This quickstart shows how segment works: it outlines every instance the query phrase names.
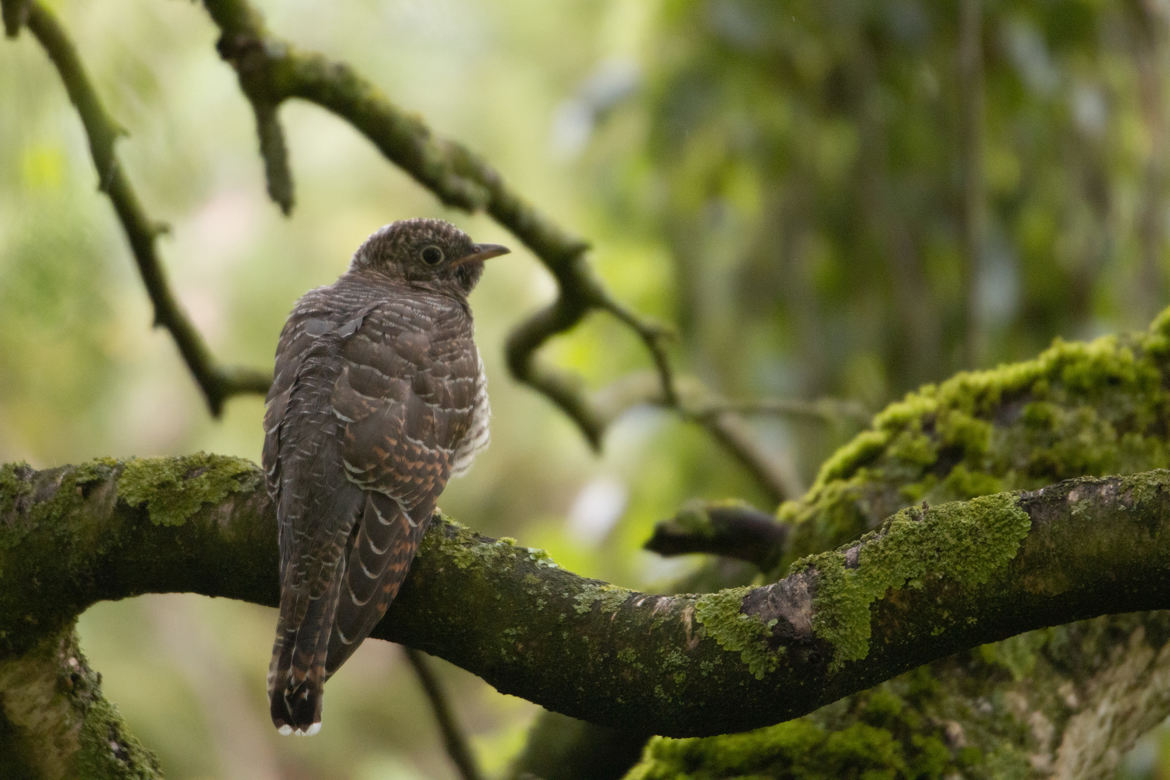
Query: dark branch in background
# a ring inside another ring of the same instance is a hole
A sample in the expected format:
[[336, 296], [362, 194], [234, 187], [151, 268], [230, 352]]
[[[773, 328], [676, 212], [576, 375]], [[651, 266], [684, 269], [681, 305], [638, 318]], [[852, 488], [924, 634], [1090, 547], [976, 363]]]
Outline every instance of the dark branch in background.
[[9, 38], [15, 38], [26, 21], [28, 12], [28, 0], [0, 0], [0, 11], [2, 15], [5, 33]]
[[[785, 578], [761, 587], [669, 596], [639, 593], [564, 571], [540, 551], [481, 536], [440, 517], [428, 533], [404, 588], [372, 636], [404, 643], [449, 660], [506, 692], [591, 722], [680, 736], [740, 731], [796, 717], [939, 657], [1032, 629], [1102, 614], [1166, 608], [1170, 603], [1170, 471], [1160, 470], [1123, 477], [1072, 480], [1035, 491], [1019, 491], [898, 512], [878, 530], [837, 550], [806, 557]], [[24, 465], [0, 468], [0, 658], [17, 655], [68, 625], [93, 602], [152, 592], [193, 592], [274, 605], [275, 525], [259, 469], [240, 459], [201, 455], [120, 463], [108, 460], [38, 472]]]
[[172, 335], [180, 353], [205, 397], [212, 414], [218, 416], [226, 399], [240, 393], [265, 393], [271, 375], [250, 369], [218, 365], [199, 333], [168, 286], [165, 272], [155, 250], [155, 238], [167, 229], [147, 217], [119, 162], [115, 150], [116, 138], [125, 133], [110, 117], [100, 102], [83, 68], [73, 45], [51, 12], [38, 3], [5, 1], [4, 10], [6, 33], [16, 35], [16, 25], [22, 20], [52, 60], [83, 123], [98, 176], [98, 188], [109, 197], [132, 250], [137, 266], [154, 308], [154, 325], [166, 328]]
[[[596, 397], [601, 420], [608, 426], [635, 405], [648, 404], [672, 410], [684, 421], [703, 427], [751, 476], [775, 504], [803, 493], [805, 488], [795, 465], [786, 454], [765, 452], [743, 418], [750, 416], [778, 416], [860, 428], [868, 422], [872, 413], [858, 402], [827, 398], [808, 401], [792, 399], [730, 400], [719, 397], [693, 378], [672, 376], [668, 365], [663, 365], [657, 374], [645, 371], [628, 375], [597, 392]], [[669, 378], [670, 396], [663, 393], [659, 378], [664, 370]]]
[[276, 106], [258, 100], [252, 102], [257, 124], [261, 156], [264, 162], [268, 194], [286, 216], [291, 213], [294, 201], [292, 177], [288, 162], [287, 148], [284, 137], [283, 128], [279, 121]]
[[446, 696], [424, 653], [409, 647], [404, 647], [405, 654], [415, 673], [430, 703], [443, 739], [446, 750], [464, 780], [478, 780], [482, 777], [472, 752], [463, 735], [448, 704]]
[[712, 503], [693, 501], [682, 507], [674, 517], [657, 523], [652, 536], [644, 545], [645, 549], [666, 556], [699, 553], [714, 554], [746, 561], [754, 564], [762, 571], [772, 570], [783, 556], [789, 527], [777, 521], [774, 515], [761, 511], [741, 502]]

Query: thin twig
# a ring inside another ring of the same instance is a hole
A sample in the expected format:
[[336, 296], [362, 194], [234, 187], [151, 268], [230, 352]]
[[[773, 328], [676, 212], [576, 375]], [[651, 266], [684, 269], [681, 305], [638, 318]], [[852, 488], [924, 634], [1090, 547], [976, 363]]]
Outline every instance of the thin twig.
[[794, 464], [785, 452], [771, 456], [762, 448], [742, 418], [729, 414], [718, 414], [702, 420], [702, 425], [715, 440], [742, 465], [764, 491], [771, 501], [778, 504], [791, 497], [802, 495], [805, 487], [798, 474]]
[[15, 38], [27, 19], [28, 7], [28, 0], [0, 0], [0, 12], [2, 16], [6, 37]]
[[287, 148], [283, 130], [277, 115], [277, 107], [261, 101], [254, 101], [252, 105], [256, 117], [261, 156], [264, 162], [268, 194], [286, 216], [291, 213], [294, 201], [293, 183], [288, 161]]
[[429, 701], [442, 735], [447, 753], [465, 780], [478, 780], [482, 777], [472, 752], [448, 705], [446, 697], [423, 652], [413, 648], [404, 646], [405, 655], [412, 666]]
[[172, 335], [182, 357], [203, 392], [212, 414], [218, 416], [226, 399], [235, 394], [265, 392], [270, 382], [269, 375], [254, 370], [217, 365], [205, 342], [170, 289], [165, 272], [155, 250], [155, 239], [165, 228], [147, 217], [116, 155], [115, 142], [123, 132], [106, 112], [88, 78], [72, 43], [52, 13], [39, 3], [31, 1], [26, 4], [26, 26], [43, 47], [55, 66], [82, 121], [98, 174], [99, 188], [109, 197], [128, 240], [145, 287], [154, 307], [154, 325], [166, 328]]

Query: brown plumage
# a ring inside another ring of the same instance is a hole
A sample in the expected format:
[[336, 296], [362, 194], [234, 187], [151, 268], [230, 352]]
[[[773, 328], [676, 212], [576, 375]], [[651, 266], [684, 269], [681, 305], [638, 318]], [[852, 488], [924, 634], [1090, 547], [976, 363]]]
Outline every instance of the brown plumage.
[[281, 332], [264, 421], [263, 465], [279, 521], [281, 600], [268, 682], [271, 717], [282, 733], [314, 734], [320, 728], [322, 684], [353, 652], [384, 614], [406, 575], [439, 496], [451, 475], [461, 474], [488, 439], [488, 401], [482, 364], [475, 346], [467, 297], [482, 273], [484, 259], [508, 252], [503, 246], [477, 244], [446, 221], [419, 219], [391, 223], [372, 234], [355, 253], [348, 271], [332, 285], [310, 291], [297, 304]]

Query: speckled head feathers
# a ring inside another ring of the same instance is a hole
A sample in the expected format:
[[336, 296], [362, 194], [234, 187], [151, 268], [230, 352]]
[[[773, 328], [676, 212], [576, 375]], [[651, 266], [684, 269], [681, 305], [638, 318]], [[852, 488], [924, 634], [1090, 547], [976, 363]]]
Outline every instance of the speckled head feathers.
[[354, 254], [350, 266], [353, 271], [370, 270], [412, 285], [440, 291], [450, 291], [468, 295], [479, 279], [483, 270], [483, 260], [511, 251], [499, 245], [474, 243], [468, 235], [450, 223], [439, 219], [417, 218], [393, 222], [378, 229], [367, 238]]

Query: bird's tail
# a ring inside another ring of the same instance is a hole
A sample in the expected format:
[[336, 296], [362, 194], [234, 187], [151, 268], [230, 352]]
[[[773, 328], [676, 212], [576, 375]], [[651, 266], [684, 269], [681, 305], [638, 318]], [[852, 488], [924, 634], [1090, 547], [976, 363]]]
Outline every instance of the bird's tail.
[[433, 510], [433, 505], [425, 505], [408, 512], [386, 496], [372, 492], [367, 495], [367, 501], [343, 577], [344, 583], [341, 590], [327, 656], [327, 676], [336, 671], [382, 618], [406, 577]]
[[282, 588], [280, 611], [267, 681], [272, 722], [282, 734], [314, 735], [320, 730], [326, 656], [338, 598], [338, 588], [344, 576], [344, 571], [333, 576], [327, 589], [315, 598], [304, 589]]

